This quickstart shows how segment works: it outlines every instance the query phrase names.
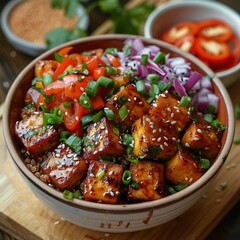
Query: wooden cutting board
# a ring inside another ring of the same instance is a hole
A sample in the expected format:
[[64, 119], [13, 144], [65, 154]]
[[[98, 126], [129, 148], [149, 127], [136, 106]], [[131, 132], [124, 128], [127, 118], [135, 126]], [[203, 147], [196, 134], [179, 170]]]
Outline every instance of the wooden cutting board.
[[[102, 233], [85, 229], [70, 223], [60, 218], [45, 207], [28, 188], [15, 168], [5, 145], [2, 132], [2, 121], [0, 121], [0, 216], [0, 229], [18, 239], [29, 239], [33, 240], [37, 239], [50, 240], [66, 240], [70, 239], [87, 240], [113, 239], [120, 240], [124, 239], [133, 240], [137, 240], [141, 238], [154, 240], [155, 239], [169, 240], [192, 239], [204, 239], [212, 230], [224, 216], [240, 198], [240, 158], [239, 160], [240, 145], [233, 145], [228, 158], [217, 177], [204, 196], [189, 211], [177, 218], [167, 223], [153, 229], [132, 233], [116, 234], [105, 232]], [[236, 129], [236, 133], [240, 136], [240, 122], [237, 122]], [[228, 185], [225, 189], [221, 189], [221, 185]]]

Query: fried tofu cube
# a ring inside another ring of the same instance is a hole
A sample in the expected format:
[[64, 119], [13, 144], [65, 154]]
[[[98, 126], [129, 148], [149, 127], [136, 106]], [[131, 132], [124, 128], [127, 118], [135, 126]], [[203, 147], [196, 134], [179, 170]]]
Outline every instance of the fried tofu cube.
[[86, 142], [85, 146], [86, 145], [83, 149], [84, 154], [83, 155], [84, 159], [88, 161], [93, 160], [98, 160], [100, 155], [101, 156], [119, 156], [123, 154], [124, 152], [124, 146], [120, 143], [120, 139], [118, 135], [114, 132], [112, 123], [106, 118], [104, 117], [99, 121], [89, 126], [87, 130]]
[[29, 154], [34, 156], [38, 156], [44, 153], [53, 149], [58, 145], [59, 135], [58, 133], [52, 126], [45, 129], [44, 130], [43, 121], [43, 117], [42, 112], [35, 112], [29, 116], [24, 118], [20, 121], [17, 121], [15, 125], [15, 132], [17, 136], [20, 141], [25, 147]]
[[176, 185], [181, 184], [185, 184], [190, 185], [199, 179], [203, 174], [201, 170], [198, 166], [198, 161], [193, 158], [189, 153], [181, 151], [178, 151], [174, 157], [173, 157], [165, 163], [165, 179], [172, 184]]
[[198, 152], [200, 156], [208, 159], [211, 160], [215, 159], [220, 149], [221, 145], [220, 140], [218, 136], [217, 130], [213, 127], [206, 121], [202, 118], [199, 117], [197, 121], [192, 122], [188, 127], [182, 138], [182, 145], [189, 149], [191, 151]]
[[113, 163], [100, 161], [91, 161], [89, 165], [87, 176], [84, 181], [83, 190], [83, 195], [85, 200], [113, 204], [117, 203], [119, 194], [120, 194], [120, 189], [123, 171], [124, 171], [124, 166]]
[[133, 153], [138, 157], [146, 156], [144, 157], [149, 158], [155, 160], [167, 160], [173, 156], [174, 156], [177, 151], [177, 146], [176, 141], [178, 141], [178, 136], [177, 131], [173, 128], [171, 124], [167, 124], [163, 121], [154, 116], [145, 115], [136, 121], [135, 122], [132, 128], [132, 135], [134, 139], [134, 144]]
[[138, 201], [149, 201], [159, 199], [163, 197], [164, 197], [164, 165], [160, 163], [148, 161], [143, 160], [138, 163], [131, 164], [129, 169], [131, 173], [132, 181], [136, 183], [137, 183], [137, 187], [135, 188], [130, 185], [129, 188], [128, 192], [128, 196], [127, 196], [129, 200]]
[[[114, 112], [115, 116], [114, 122], [120, 123], [129, 127], [131, 127], [135, 120], [139, 119], [140, 118], [145, 114], [148, 112], [150, 106], [144, 98], [140, 94], [133, 85], [129, 85], [111, 97], [106, 104], [106, 107], [110, 109]], [[126, 108], [127, 114], [125, 118], [121, 119], [119, 112], [119, 110], [124, 108]]]
[[190, 118], [189, 109], [190, 108], [181, 106], [179, 100], [167, 91], [166, 92], [162, 94], [157, 98], [155, 102], [153, 102], [149, 111], [149, 115], [154, 115], [158, 117], [159, 119], [163, 119], [174, 126], [178, 132], [181, 132], [186, 126], [190, 121], [191, 120]]
[[66, 189], [71, 190], [75, 188], [86, 176], [87, 172], [87, 168], [88, 166], [84, 159], [72, 151], [69, 147], [62, 143], [53, 151], [48, 153], [46, 159], [42, 165], [42, 169], [45, 174], [48, 175], [51, 181], [56, 187], [62, 191]]

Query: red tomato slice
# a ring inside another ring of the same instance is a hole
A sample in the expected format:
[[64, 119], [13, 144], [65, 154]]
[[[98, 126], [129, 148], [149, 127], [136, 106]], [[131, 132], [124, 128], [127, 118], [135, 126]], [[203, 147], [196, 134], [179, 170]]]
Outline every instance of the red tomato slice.
[[64, 59], [61, 64], [56, 70], [53, 75], [53, 79], [56, 80], [57, 80], [59, 75], [63, 73], [69, 65], [73, 65], [71, 66], [75, 67], [77, 63], [75, 60], [70, 59], [68, 55], [64, 58]]
[[197, 56], [202, 60], [208, 64], [214, 70], [225, 65], [230, 61], [231, 55], [231, 51], [229, 45], [225, 43], [221, 43], [213, 40], [208, 40], [198, 37], [200, 38], [196, 38], [194, 46], [194, 50]]
[[99, 67], [95, 69], [94, 68], [93, 74], [93, 78], [94, 80], [98, 80], [98, 78], [102, 76], [106, 76], [106, 68], [104, 67]]
[[48, 96], [53, 95], [51, 94], [56, 94], [60, 93], [64, 91], [65, 85], [63, 81], [57, 80], [56, 81], [50, 84], [46, 87], [44, 89], [45, 94]]
[[78, 75], [71, 74], [63, 77], [63, 81], [65, 84], [65, 96], [70, 98], [73, 99], [79, 99], [79, 98], [85, 90], [86, 87], [89, 81], [94, 79], [90, 76], [81, 76], [83, 77], [82, 81], [78, 81], [79, 77]]
[[173, 44], [178, 40], [188, 35], [193, 35], [197, 34], [198, 30], [198, 24], [193, 22], [181, 22], [183, 23], [176, 24], [170, 28], [165, 31], [160, 37], [160, 39], [166, 42]]
[[93, 75], [94, 70], [97, 68], [98, 68], [98, 64], [97, 57], [95, 56], [93, 57], [88, 61], [87, 61], [86, 65], [87, 63], [87, 68], [89, 71], [91, 76], [92, 75]]
[[234, 35], [233, 31], [229, 25], [222, 21], [218, 19], [207, 19], [209, 20], [201, 21], [199, 24], [199, 28], [198, 35], [205, 38], [206, 39], [211, 40], [209, 39], [215, 40], [221, 42], [226, 42], [230, 40], [233, 36]]

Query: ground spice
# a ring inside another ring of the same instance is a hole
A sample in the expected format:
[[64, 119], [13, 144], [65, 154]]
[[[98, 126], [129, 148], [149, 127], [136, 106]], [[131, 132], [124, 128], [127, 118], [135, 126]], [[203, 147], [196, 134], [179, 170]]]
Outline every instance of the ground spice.
[[52, 9], [50, 0], [26, 0], [18, 4], [12, 11], [9, 17], [9, 25], [13, 33], [19, 37], [27, 41], [38, 44], [45, 44], [45, 37], [46, 33], [47, 33], [55, 28], [62, 27], [66, 29], [71, 29], [77, 24], [78, 20], [77, 16], [71, 19], [65, 16], [63, 9]]

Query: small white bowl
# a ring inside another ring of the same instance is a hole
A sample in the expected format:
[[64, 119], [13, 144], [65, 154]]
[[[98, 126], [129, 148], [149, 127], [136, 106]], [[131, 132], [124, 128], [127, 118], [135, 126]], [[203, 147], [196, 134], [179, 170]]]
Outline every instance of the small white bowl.
[[[33, 57], [35, 57], [47, 50], [47, 46], [44, 44], [39, 44], [30, 42], [23, 39], [13, 33], [9, 26], [8, 19], [11, 12], [16, 6], [22, 2], [24, 1], [22, 0], [12, 0], [7, 3], [4, 7], [1, 13], [1, 27], [3, 32], [8, 40], [12, 45], [14, 48], [20, 51]], [[77, 9], [77, 14], [81, 20], [79, 21], [78, 26], [83, 29], [86, 30], [89, 24], [89, 18], [84, 7], [80, 4]]]
[[[214, 1], [193, 0], [183, 1], [171, 1], [162, 5], [157, 8], [151, 13], [146, 21], [144, 29], [144, 36], [148, 38], [154, 38], [159, 39], [159, 37], [163, 31], [177, 23], [185, 21], [198, 21], [204, 19], [217, 18], [222, 20], [231, 26], [238, 38], [240, 38], [240, 15], [235, 11], [231, 8], [221, 3]], [[233, 67], [223, 71], [216, 73], [226, 87], [228, 87], [233, 84], [236, 80], [240, 78], [240, 62]]]

